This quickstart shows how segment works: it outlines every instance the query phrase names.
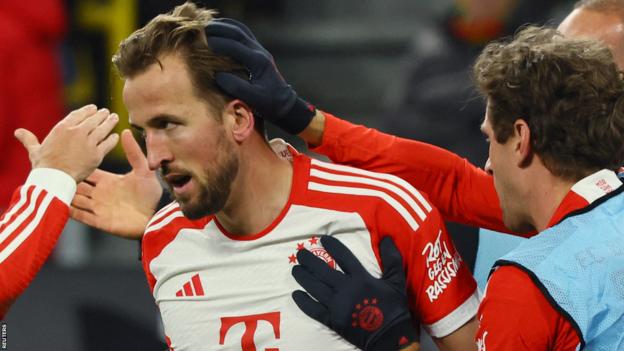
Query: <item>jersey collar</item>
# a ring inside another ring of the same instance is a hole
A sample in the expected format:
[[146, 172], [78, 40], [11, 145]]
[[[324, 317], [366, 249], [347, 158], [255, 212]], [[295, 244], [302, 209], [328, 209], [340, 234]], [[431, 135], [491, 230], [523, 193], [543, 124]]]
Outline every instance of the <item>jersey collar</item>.
[[618, 177], [615, 172], [605, 169], [603, 169], [586, 177], [574, 184], [555, 212], [548, 224], [548, 227], [552, 227], [561, 221], [564, 217], [572, 212], [586, 207], [622, 186], [623, 184]]

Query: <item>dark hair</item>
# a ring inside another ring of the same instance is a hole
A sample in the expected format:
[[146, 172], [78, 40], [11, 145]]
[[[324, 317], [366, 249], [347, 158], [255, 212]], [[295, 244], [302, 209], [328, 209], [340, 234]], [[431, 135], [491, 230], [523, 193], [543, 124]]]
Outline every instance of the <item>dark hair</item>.
[[484, 49], [473, 68], [473, 74], [478, 88], [489, 104], [489, 119], [497, 142], [504, 144], [513, 133], [513, 123], [518, 119], [524, 119], [530, 127], [532, 148], [554, 175], [570, 180], [578, 180], [602, 168], [615, 169], [622, 165], [624, 158], [624, 86], [623, 75], [618, 69], [608, 48], [594, 40], [564, 38], [558, 31], [549, 28], [527, 27], [516, 34], [514, 38], [491, 43]]
[[[158, 15], [143, 27], [137, 30], [119, 44], [119, 48], [112, 60], [122, 78], [132, 77], [143, 72], [152, 64], [162, 65], [158, 59], [164, 55], [173, 54], [179, 55], [184, 61], [189, 72], [196, 95], [206, 100], [210, 108], [214, 110], [216, 117], [220, 118], [224, 105], [233, 99], [221, 92], [215, 83], [215, 74], [221, 71], [234, 72], [246, 78], [247, 74], [245, 68], [228, 57], [214, 54], [209, 47], [204, 29], [214, 18], [216, 11], [200, 8], [188, 1], [182, 5], [175, 7], [170, 13]], [[264, 127], [262, 119], [255, 117], [255, 129], [264, 136]]]

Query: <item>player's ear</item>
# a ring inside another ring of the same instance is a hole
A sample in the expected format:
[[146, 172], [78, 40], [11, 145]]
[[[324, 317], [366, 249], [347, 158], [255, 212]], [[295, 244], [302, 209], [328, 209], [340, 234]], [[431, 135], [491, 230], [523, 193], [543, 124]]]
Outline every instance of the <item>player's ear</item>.
[[514, 131], [515, 152], [516, 157], [518, 166], [522, 167], [522, 166], [530, 164], [532, 154], [531, 137], [531, 132], [527, 122], [522, 119], [517, 119], [514, 123], [513, 127]]
[[237, 142], [241, 142], [248, 138], [250, 134], [254, 131], [254, 126], [255, 122], [253, 113], [250, 107], [242, 101], [238, 99], [235, 99], [226, 104], [223, 114], [224, 122], [227, 124], [232, 135]]

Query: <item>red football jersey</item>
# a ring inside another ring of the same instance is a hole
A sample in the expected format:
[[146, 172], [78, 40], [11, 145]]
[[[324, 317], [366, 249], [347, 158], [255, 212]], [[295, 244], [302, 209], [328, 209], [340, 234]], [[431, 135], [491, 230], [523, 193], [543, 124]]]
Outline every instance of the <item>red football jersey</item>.
[[334, 162], [373, 171], [391, 174], [404, 179], [414, 187], [426, 193], [434, 206], [438, 208], [445, 220], [452, 221], [503, 232], [510, 232], [503, 224], [501, 209], [491, 176], [468, 161], [449, 151], [432, 145], [413, 140], [401, 138], [343, 120], [324, 112], [326, 119], [322, 145], [310, 150], [327, 156]]
[[2, 319], [12, 302], [25, 290], [50, 254], [68, 219], [69, 213], [69, 205], [75, 193], [76, 184], [73, 178], [63, 172], [53, 169], [40, 169], [32, 170], [25, 184], [14, 193], [10, 206], [0, 219], [0, 319]]
[[146, 229], [143, 241], [144, 268], [155, 299], [159, 307], [170, 346], [175, 350], [293, 350], [309, 348], [311, 344], [318, 350], [356, 350], [353, 346], [323, 325], [308, 317], [298, 309], [291, 297], [292, 290], [302, 289], [291, 275], [298, 250], [306, 248], [336, 268], [335, 263], [323, 248], [318, 237], [332, 234], [349, 247], [370, 273], [379, 278], [381, 274], [377, 245], [384, 236], [391, 236], [402, 254], [407, 277], [409, 305], [413, 315], [435, 337], [445, 337], [475, 316], [478, 303], [476, 284], [448, 236], [439, 212], [431, 206], [425, 196], [404, 181], [396, 177], [318, 161], [296, 154], [293, 161], [294, 173], [290, 197], [282, 212], [269, 227], [254, 235], [239, 237], [227, 232], [213, 215], [193, 222], [183, 216], [177, 204], [173, 203], [156, 214]]
[[[433, 205], [439, 208], [445, 219], [498, 231], [510, 232], [503, 224], [500, 205], [494, 186], [492, 176], [450, 151], [417, 141], [395, 137], [364, 126], [356, 125], [325, 113], [326, 121], [322, 144], [311, 150], [324, 154], [334, 161], [374, 171], [385, 172], [399, 176], [427, 194]], [[477, 344], [480, 350], [487, 350], [487, 346], [496, 350], [574, 350], [579, 343], [579, 336], [568, 321], [552, 306], [543, 293], [524, 272], [514, 267], [501, 267], [493, 274], [479, 312], [480, 327], [477, 336]], [[616, 176], [611, 171], [609, 176], [593, 175], [575, 184], [556, 212], [549, 224], [554, 225], [568, 213], [588, 205], [619, 184]], [[521, 236], [530, 237], [536, 233], [521, 234]]]

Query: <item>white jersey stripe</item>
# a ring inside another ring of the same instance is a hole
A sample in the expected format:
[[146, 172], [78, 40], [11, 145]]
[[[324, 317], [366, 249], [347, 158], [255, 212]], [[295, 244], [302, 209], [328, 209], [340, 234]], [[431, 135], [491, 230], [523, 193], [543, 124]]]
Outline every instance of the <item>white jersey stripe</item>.
[[324, 162], [313, 159], [311, 161], [312, 165], [313, 165], [331, 170], [346, 172], [367, 176], [373, 178], [385, 180], [396, 184], [404, 188], [420, 202], [427, 212], [432, 212], [432, 207], [417, 189], [404, 180], [393, 175], [381, 173], [372, 172], [347, 166]]
[[397, 195], [407, 203], [418, 216], [421, 220], [425, 220], [427, 215], [425, 213], [416, 203], [413, 198], [400, 188], [389, 182], [362, 177], [342, 175], [325, 172], [318, 169], [311, 169], [310, 175], [315, 177], [328, 180], [364, 184], [371, 185], [385, 189]]
[[[15, 213], [19, 211], [26, 202], [28, 197], [27, 195], [28, 189], [30, 187], [24, 186], [20, 189], [20, 197], [17, 203], [13, 206], [12, 207], [10, 211], [5, 214], [4, 218], [0, 223], [0, 227], [4, 225], [11, 218], [15, 215]], [[0, 243], [3, 241], [2, 237], [0, 234]]]
[[[4, 242], [18, 227], [22, 225], [27, 218], [34, 212], [38, 199], [43, 189], [39, 187], [35, 187], [32, 193], [30, 202], [28, 204], [27, 208], [21, 213], [7, 226], [0, 233], [0, 243]], [[27, 198], [27, 194], [25, 192], [23, 195], [25, 200]], [[16, 205], [15, 208], [19, 208]]]
[[322, 192], [342, 194], [367, 196], [371, 196], [380, 198], [387, 202], [391, 206], [401, 215], [414, 231], [418, 230], [419, 225], [410, 212], [394, 198], [385, 192], [377, 190], [361, 188], [341, 186], [333, 186], [312, 182], [308, 182], [308, 189]]
[[171, 222], [175, 219], [180, 217], [184, 217], [183, 213], [180, 211], [175, 211], [165, 218], [165, 219], [158, 223], [154, 225], [150, 226], [145, 229], [145, 231], [144, 235], [146, 235], [150, 232], [152, 232], [162, 228]]
[[[4, 248], [4, 250], [0, 251], [0, 264], [15, 251], [33, 232], [37, 228], [45, 213], [54, 196], [50, 194], [46, 194], [38, 209], [34, 218], [13, 241], [10, 242], [8, 246]], [[34, 204], [36, 201], [33, 201]]]
[[423, 327], [427, 332], [427, 333], [433, 337], [440, 338], [448, 335], [457, 330], [459, 326], [463, 325], [474, 317], [477, 313], [480, 301], [478, 289], [472, 295], [452, 312], [448, 314], [440, 320], [430, 325], [423, 325]]
[[177, 202], [173, 202], [165, 206], [160, 210], [151, 218], [146, 227], [148, 227], [171, 211], [174, 207], [178, 205]]

